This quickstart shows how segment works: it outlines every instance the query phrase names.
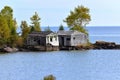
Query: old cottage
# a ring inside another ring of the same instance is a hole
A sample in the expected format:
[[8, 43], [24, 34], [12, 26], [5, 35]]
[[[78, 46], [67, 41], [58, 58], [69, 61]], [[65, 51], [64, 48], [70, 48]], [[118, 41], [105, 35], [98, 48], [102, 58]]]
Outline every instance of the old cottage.
[[59, 42], [57, 33], [51, 32], [53, 31], [43, 31], [39, 32], [33, 32], [28, 35], [27, 40], [27, 46], [36, 48], [40, 50], [58, 50]]
[[72, 46], [77, 46], [81, 44], [87, 44], [88, 40], [88, 36], [86, 34], [76, 31], [71, 31], [73, 30], [69, 31], [58, 31], [59, 41], [59, 46], [61, 47], [62, 46], [66, 46], [64, 47], [69, 46], [67, 47]]

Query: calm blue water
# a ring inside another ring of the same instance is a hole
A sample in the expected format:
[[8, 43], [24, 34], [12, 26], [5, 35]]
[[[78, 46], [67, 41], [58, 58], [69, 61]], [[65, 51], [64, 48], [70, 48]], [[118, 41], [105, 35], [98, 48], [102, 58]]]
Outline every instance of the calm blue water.
[[[44, 52], [20, 52], [8, 54], [0, 54], [0, 80], [43, 80], [43, 77], [47, 75], [52, 74], [56, 77], [57, 80], [120, 80], [120, 51], [118, 50], [90, 50], [86, 51], [62, 51]], [[114, 41], [112, 42], [120, 43], [120, 27], [116, 27], [112, 26], [114, 27], [87, 27], [88, 32], [89, 30], [89, 35], [90, 41], [94, 43], [97, 40]], [[53, 27], [51, 28], [53, 31], [57, 31], [58, 29], [58, 27]], [[66, 30], [68, 29], [67, 27]]]
[[115, 43], [120, 44], [120, 26], [104, 26], [106, 27], [102, 26], [103, 27], [100, 26], [98, 27], [90, 27], [86, 28], [88, 29], [90, 41], [93, 43], [98, 40], [108, 41], [113, 42], [117, 42]]
[[[89, 35], [90, 42], [94, 43], [98, 40], [108, 41], [115, 42], [119, 44], [120, 44], [120, 26], [90, 26], [86, 27], [87, 31], [88, 29]], [[51, 27], [49, 28], [53, 31], [58, 31], [59, 27], [55, 26], [56, 27]], [[46, 27], [44, 27], [46, 26], [42, 27], [42, 30], [45, 30]], [[65, 29], [65, 30], [69, 30], [66, 26]]]
[[90, 50], [88, 51], [64, 51], [46, 52], [21, 52], [9, 54], [1, 54], [0, 57], [0, 80], [43, 80], [43, 77], [47, 75], [52, 74], [58, 78], [55, 80], [120, 80], [120, 51], [118, 50]]

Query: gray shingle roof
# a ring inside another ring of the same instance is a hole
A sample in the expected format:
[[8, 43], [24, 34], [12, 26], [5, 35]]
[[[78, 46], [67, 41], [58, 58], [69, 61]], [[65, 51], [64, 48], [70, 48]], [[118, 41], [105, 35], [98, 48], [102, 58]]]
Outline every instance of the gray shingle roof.
[[41, 31], [39, 32], [36, 31], [32, 32], [28, 35], [39, 36], [45, 36], [51, 33], [54, 33], [51, 31]]

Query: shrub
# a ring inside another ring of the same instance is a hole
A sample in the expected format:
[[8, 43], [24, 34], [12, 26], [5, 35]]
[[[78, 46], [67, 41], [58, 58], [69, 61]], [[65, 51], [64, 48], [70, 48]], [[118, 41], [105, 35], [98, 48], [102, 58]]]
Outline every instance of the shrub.
[[44, 80], [56, 80], [56, 79], [53, 75], [49, 75], [45, 77], [44, 76]]

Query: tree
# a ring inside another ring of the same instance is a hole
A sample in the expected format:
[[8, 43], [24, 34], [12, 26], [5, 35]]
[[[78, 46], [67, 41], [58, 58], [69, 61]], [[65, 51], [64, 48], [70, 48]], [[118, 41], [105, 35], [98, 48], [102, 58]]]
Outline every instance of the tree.
[[62, 30], [64, 30], [64, 26], [61, 24], [59, 27], [59, 31]]
[[13, 19], [13, 9], [11, 7], [7, 6], [6, 6], [1, 10], [1, 14], [7, 21], [8, 27], [10, 28], [11, 32], [12, 35], [16, 34], [16, 29], [17, 25], [16, 27], [17, 24], [16, 19]]
[[22, 34], [21, 35], [24, 41], [25, 41], [30, 31], [30, 27], [28, 25], [26, 21], [22, 21], [21, 23], [21, 27], [20, 25], [22, 32]]
[[6, 19], [2, 16], [0, 14], [0, 45], [7, 44], [8, 39], [10, 38], [10, 29], [8, 27]]
[[20, 36], [19, 35], [16, 41], [16, 46], [19, 47], [23, 47], [24, 43], [24, 41], [22, 37]]
[[[31, 28], [32, 26], [31, 30], [32, 28], [34, 31], [41, 31], [40, 24], [40, 18], [37, 13], [36, 11], [35, 14], [29, 19], [33, 22], [30, 23], [32, 23]], [[33, 29], [33, 28], [34, 28], [35, 29]]]
[[63, 21], [66, 22], [70, 29], [79, 31], [87, 34], [87, 32], [85, 28], [86, 25], [91, 21], [91, 17], [89, 13], [89, 8], [83, 6], [79, 6], [75, 8], [73, 12], [72, 10], [70, 13], [70, 15], [68, 15], [68, 17]]
[[15, 19], [13, 19], [13, 9], [11, 7], [7, 6], [6, 6], [1, 10], [0, 15], [3, 16], [6, 21], [8, 27], [10, 31], [10, 36], [9, 41], [10, 45], [16, 44], [15, 43], [17, 38], [17, 34], [16, 30], [17, 26], [17, 23]]
[[[7, 6], [5, 6], [1, 11], [1, 13], [0, 14], [6, 18], [8, 20], [11, 20], [9, 19], [13, 18], [13, 9], [11, 7]], [[9, 22], [10, 21], [8, 21], [8, 22]]]

